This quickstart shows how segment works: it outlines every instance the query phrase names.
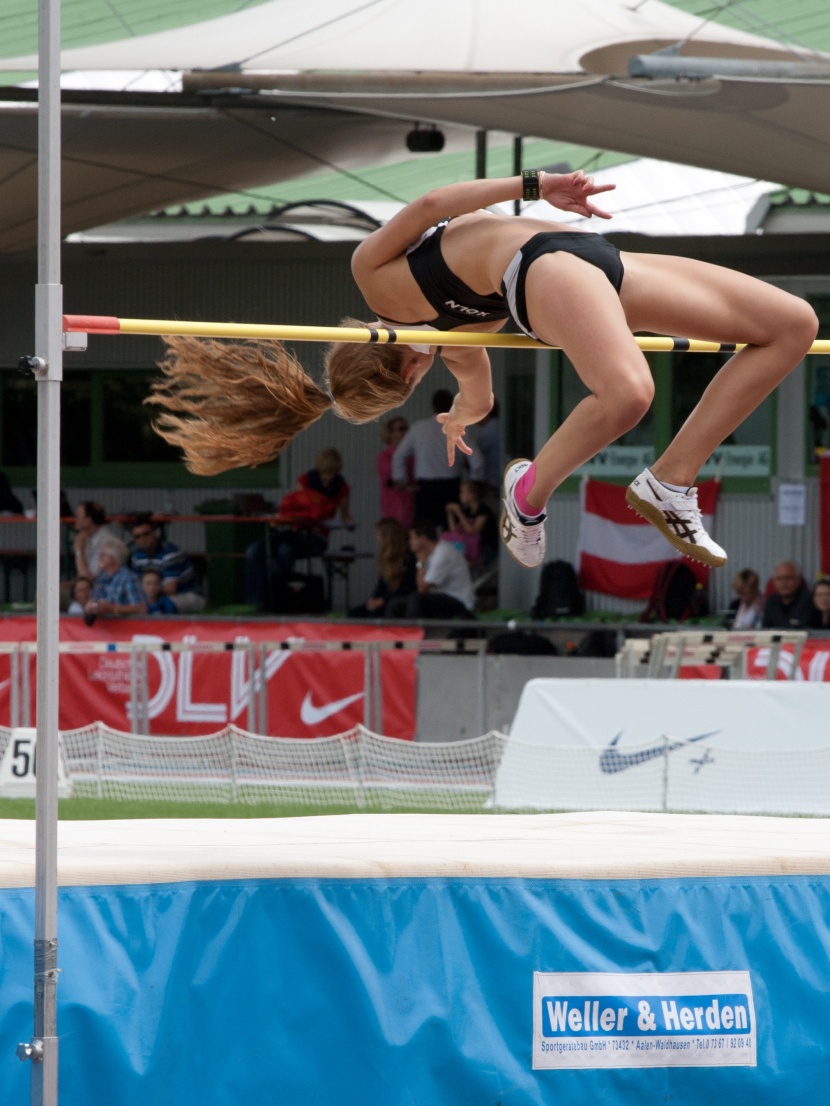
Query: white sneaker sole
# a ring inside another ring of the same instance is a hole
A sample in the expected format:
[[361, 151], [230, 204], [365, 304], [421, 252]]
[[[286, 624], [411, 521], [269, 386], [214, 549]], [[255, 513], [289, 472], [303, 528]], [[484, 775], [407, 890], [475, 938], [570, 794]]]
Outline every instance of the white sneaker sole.
[[668, 526], [660, 510], [641, 498], [629, 487], [626, 491], [626, 502], [629, 507], [657, 528], [664, 537], [680, 552], [685, 556], [709, 567], [717, 568], [722, 567], [727, 563], [728, 558], [715, 555], [702, 548], [695, 546], [691, 546], [675, 535]]
[[[538, 565], [532, 566], [528, 565], [522, 561], [515, 555], [505, 539], [503, 535], [505, 523], [508, 517], [506, 507], [503, 506], [499, 523], [499, 535], [507, 551], [514, 561], [523, 568], [531, 570], [540, 566], [544, 561], [544, 554]], [[502, 480], [502, 487], [504, 491], [504, 481], [508, 471], [515, 465], [524, 462], [529, 462], [528, 458], [514, 458], [504, 469]], [[503, 502], [507, 495], [502, 497]]]

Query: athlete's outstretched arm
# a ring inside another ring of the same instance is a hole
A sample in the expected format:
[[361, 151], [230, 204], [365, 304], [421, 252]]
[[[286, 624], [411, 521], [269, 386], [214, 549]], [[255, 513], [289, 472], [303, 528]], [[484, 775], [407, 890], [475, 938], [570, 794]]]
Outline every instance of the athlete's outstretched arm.
[[[408, 204], [382, 227], [375, 231], [356, 248], [352, 260], [352, 270], [359, 283], [360, 276], [380, 268], [401, 255], [422, 233], [443, 219], [468, 213], [500, 203], [521, 198], [523, 190], [522, 177], [515, 176], [508, 178], [481, 179], [444, 186], [429, 192]], [[596, 185], [591, 177], [580, 170], [565, 174], [540, 172], [540, 196], [553, 206], [590, 217], [595, 215], [604, 218], [612, 217], [591, 203], [591, 197], [614, 188], [613, 184]]]
[[448, 465], [453, 465], [456, 449], [469, 456], [473, 451], [465, 440], [466, 427], [481, 420], [493, 407], [492, 377], [489, 356], [485, 348], [449, 347], [442, 350], [442, 359], [458, 382], [459, 388], [449, 412], [436, 416], [447, 439]]

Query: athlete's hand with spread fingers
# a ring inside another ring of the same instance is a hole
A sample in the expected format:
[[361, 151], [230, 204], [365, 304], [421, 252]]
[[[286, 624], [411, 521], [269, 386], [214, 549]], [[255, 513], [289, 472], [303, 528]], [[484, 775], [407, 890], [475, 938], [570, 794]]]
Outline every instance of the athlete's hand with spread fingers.
[[612, 183], [597, 185], [592, 177], [585, 174], [582, 169], [566, 174], [540, 172], [539, 196], [553, 206], [562, 210], [575, 212], [588, 218], [595, 216], [606, 219], [612, 218], [611, 214], [597, 207], [590, 201], [589, 197], [615, 189], [616, 185]]
[[455, 459], [455, 449], [467, 455], [472, 455], [473, 450], [464, 439], [467, 424], [460, 420], [452, 409], [448, 412], [436, 415], [437, 420], [443, 427], [443, 431], [447, 439], [448, 466], [453, 466]]

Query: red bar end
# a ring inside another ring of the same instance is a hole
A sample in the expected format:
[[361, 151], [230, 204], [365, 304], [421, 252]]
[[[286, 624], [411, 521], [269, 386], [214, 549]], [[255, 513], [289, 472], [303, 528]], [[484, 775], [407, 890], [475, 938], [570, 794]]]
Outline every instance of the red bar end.
[[86, 315], [63, 315], [63, 332], [80, 332], [106, 334], [120, 333], [120, 321], [117, 317]]

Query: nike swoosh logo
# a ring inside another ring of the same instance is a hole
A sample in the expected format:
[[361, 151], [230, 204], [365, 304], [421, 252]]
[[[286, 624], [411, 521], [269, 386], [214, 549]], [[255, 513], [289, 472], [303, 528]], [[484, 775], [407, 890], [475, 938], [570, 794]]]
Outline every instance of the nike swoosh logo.
[[310, 690], [306, 695], [301, 706], [300, 715], [301, 721], [308, 726], [316, 726], [327, 719], [363, 697], [363, 692], [353, 694], [318, 707], [313, 704]]
[[621, 752], [616, 746], [622, 735], [623, 731], [617, 734], [603, 751], [600, 756], [599, 766], [601, 771], [606, 774], [614, 774], [674, 751], [682, 747], [710, 737], [721, 731], [716, 730], [665, 745], [662, 743], [630, 753]]

